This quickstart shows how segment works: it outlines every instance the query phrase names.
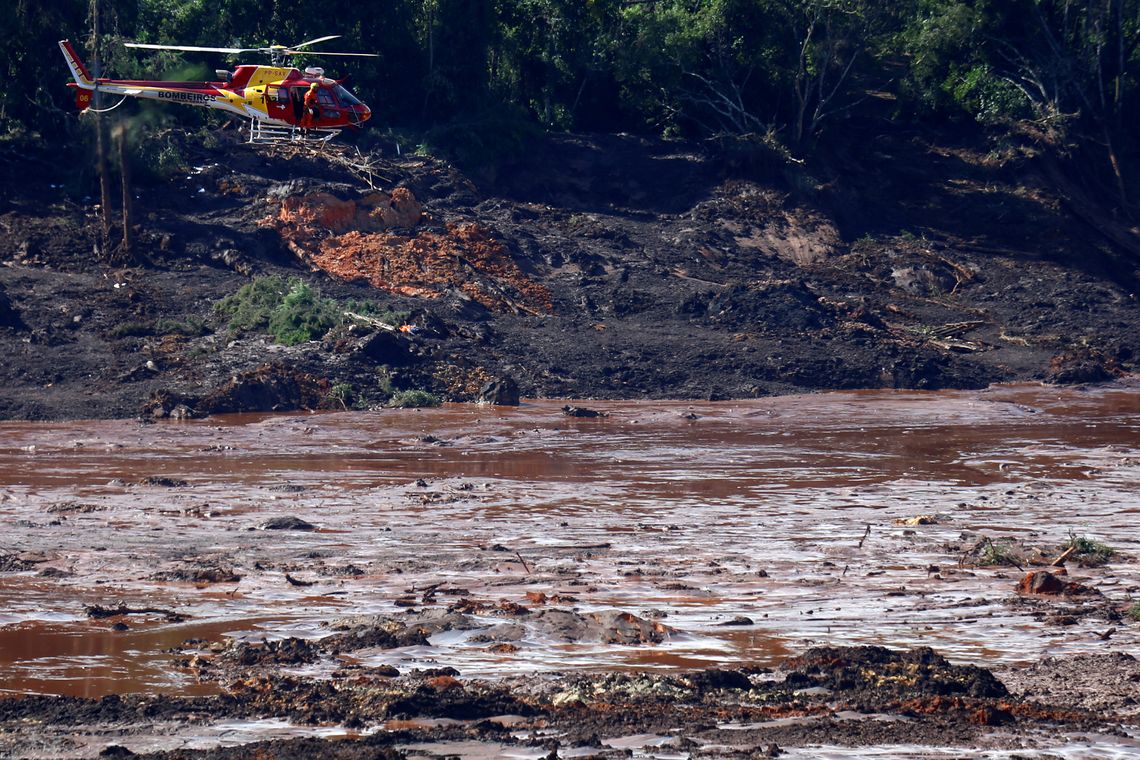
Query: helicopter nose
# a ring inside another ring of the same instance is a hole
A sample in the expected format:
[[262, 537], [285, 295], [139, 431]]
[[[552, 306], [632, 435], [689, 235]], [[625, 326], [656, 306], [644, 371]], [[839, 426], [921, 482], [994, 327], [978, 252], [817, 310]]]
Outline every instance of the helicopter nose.
[[372, 111], [369, 111], [368, 107], [362, 103], [352, 107], [352, 124], [364, 124], [372, 115]]

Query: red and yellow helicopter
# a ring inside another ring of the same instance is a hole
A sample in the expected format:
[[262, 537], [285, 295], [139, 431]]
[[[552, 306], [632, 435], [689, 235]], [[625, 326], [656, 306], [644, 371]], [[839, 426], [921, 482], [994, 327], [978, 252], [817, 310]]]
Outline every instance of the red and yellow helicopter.
[[[238, 65], [234, 71], [217, 70], [218, 82], [186, 82], [93, 78], [68, 40], [58, 42], [75, 80], [67, 85], [77, 90], [76, 104], [81, 111], [89, 109], [95, 92], [178, 103], [221, 110], [250, 119], [250, 142], [269, 142], [287, 140], [329, 140], [346, 127], [360, 127], [371, 115], [370, 109], [337, 81], [325, 77], [323, 69], [314, 67], [302, 70], [284, 65], [287, 57], [307, 53], [303, 48], [339, 37], [333, 34], [291, 46], [275, 45], [263, 48], [223, 48], [125, 43], [127, 47], [150, 49], [237, 54], [252, 52], [269, 53], [273, 65]], [[316, 96], [316, 114], [306, 115], [305, 96], [312, 89]], [[321, 52], [320, 55], [378, 57], [370, 53]]]

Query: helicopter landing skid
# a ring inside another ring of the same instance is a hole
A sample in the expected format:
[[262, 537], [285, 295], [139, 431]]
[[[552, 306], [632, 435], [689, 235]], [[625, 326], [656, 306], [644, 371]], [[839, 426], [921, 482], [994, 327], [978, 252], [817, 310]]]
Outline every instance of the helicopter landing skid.
[[255, 119], [250, 125], [248, 142], [255, 144], [265, 144], [289, 142], [321, 143], [329, 141], [340, 133], [340, 129], [313, 129], [307, 130], [297, 127], [285, 127], [267, 124]]

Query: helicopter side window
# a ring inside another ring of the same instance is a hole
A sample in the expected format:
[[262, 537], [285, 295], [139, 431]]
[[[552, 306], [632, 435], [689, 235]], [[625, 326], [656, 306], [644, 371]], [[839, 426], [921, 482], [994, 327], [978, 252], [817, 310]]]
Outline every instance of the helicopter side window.
[[336, 105], [336, 103], [329, 91], [325, 89], [320, 89], [318, 92], [318, 103], [322, 106], [327, 106], [332, 107]]
[[285, 88], [274, 86], [269, 86], [266, 90], [266, 101], [282, 107], [288, 106], [289, 102], [289, 95]]

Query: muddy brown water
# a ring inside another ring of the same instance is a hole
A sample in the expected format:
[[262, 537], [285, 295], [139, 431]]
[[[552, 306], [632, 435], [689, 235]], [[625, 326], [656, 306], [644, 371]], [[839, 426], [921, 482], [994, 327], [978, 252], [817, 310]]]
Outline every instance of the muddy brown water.
[[[661, 620], [676, 630], [661, 645], [632, 646], [576, 641], [532, 630], [506, 654], [455, 630], [432, 637], [431, 646], [359, 653], [355, 661], [405, 668], [455, 666], [467, 677], [584, 668], [676, 669], [747, 662], [770, 665], [815, 643], [927, 644], [956, 661], [989, 665], [1032, 662], [1047, 654], [1137, 650], [1140, 626], [1123, 624], [1108, 642], [1097, 637], [1103, 620], [1049, 628], [1013, 602], [1018, 570], [959, 568], [949, 545], [987, 535], [1060, 543], [1073, 534], [1104, 540], [1125, 555], [1106, 568], [1071, 571], [1123, 605], [1140, 598], [1140, 436], [1140, 382], [1091, 388], [999, 387], [979, 392], [857, 392], [716, 403], [584, 402], [609, 416], [594, 419], [566, 418], [558, 401], [529, 402], [516, 409], [455, 405], [436, 409], [341, 413], [233, 416], [146, 425], [133, 421], [0, 424], [0, 551], [21, 564], [0, 575], [0, 693], [99, 695], [130, 692], [209, 693], [218, 687], [170, 665], [183, 641], [322, 636], [321, 622], [360, 613], [402, 614], [395, 601], [441, 583], [432, 605], [446, 606], [464, 594], [479, 601], [536, 604], [526, 593], [558, 597], [552, 604], [585, 612], [614, 608]], [[84, 614], [86, 604], [174, 609], [188, 619], [174, 624], [157, 613], [128, 615], [126, 631]], [[264, 530], [266, 520], [291, 515], [314, 524], [316, 531]], [[216, 567], [241, 577], [237, 582], [196, 582], [188, 571]], [[907, 527], [894, 520], [932, 514], [937, 524]]]

